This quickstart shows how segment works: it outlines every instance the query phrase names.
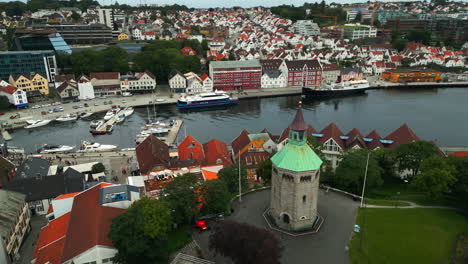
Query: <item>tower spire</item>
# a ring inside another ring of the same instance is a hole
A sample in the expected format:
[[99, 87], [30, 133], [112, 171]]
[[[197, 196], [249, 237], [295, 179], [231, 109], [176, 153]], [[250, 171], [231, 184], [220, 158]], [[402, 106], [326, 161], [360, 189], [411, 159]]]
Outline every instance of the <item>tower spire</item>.
[[303, 102], [299, 101], [299, 106], [294, 119], [290, 126], [290, 129], [297, 131], [303, 131], [307, 130], [307, 126], [304, 120], [303, 114], [302, 111], [302, 103]]

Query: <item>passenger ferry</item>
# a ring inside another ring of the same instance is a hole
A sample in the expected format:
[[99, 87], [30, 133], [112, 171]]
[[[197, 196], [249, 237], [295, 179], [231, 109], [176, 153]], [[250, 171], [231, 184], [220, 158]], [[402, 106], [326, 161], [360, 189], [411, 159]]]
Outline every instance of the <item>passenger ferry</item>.
[[207, 107], [222, 106], [237, 104], [240, 100], [236, 97], [231, 97], [223, 91], [216, 91], [208, 93], [201, 93], [196, 95], [190, 96], [181, 96], [177, 102], [177, 107], [182, 109]]
[[335, 97], [352, 95], [357, 94], [364, 94], [369, 87], [369, 82], [366, 80], [353, 80], [347, 81], [342, 82], [334, 83], [330, 85], [325, 85], [324, 87], [314, 88], [308, 88], [304, 87], [302, 90], [303, 95], [310, 96], [315, 98], [328, 97]]

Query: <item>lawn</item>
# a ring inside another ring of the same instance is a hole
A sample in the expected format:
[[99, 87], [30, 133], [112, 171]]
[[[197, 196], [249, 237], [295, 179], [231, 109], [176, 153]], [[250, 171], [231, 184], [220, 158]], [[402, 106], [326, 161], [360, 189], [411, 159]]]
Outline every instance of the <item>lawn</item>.
[[468, 218], [453, 210], [445, 209], [372, 209], [368, 208], [359, 210], [357, 222], [361, 227], [361, 232], [354, 235], [350, 243], [350, 257], [353, 264], [364, 264], [368, 263], [391, 264], [395, 263], [404, 264], [432, 264], [450, 263], [451, 258], [454, 251], [456, 240], [459, 233], [468, 231]]
[[391, 200], [370, 199], [369, 199], [366, 199], [366, 203], [372, 205], [392, 206], [409, 206], [409, 203], [399, 201]]

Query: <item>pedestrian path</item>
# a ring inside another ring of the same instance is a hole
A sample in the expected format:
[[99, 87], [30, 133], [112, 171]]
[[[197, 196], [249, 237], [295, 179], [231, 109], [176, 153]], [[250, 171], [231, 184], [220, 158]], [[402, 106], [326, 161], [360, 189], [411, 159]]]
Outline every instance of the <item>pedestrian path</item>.
[[402, 209], [423, 208], [427, 208], [446, 209], [458, 210], [462, 211], [462, 209], [453, 207], [445, 206], [427, 206], [419, 205], [415, 203], [410, 201], [400, 200], [395, 200], [395, 202], [403, 202], [408, 204], [410, 205], [402, 206], [393, 206], [375, 205], [365, 204], [364, 208], [389, 208], [393, 209], [397, 208]]

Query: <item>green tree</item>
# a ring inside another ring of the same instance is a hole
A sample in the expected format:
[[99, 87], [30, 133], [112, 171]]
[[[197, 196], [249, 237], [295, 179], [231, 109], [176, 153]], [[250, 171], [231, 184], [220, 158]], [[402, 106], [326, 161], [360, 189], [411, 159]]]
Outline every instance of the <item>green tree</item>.
[[77, 12], [73, 11], [70, 17], [74, 22], [78, 22], [79, 21], [81, 17]]
[[448, 163], [453, 166], [456, 170], [455, 177], [456, 175], [456, 182], [452, 186], [452, 192], [456, 199], [460, 201], [468, 201], [468, 157], [460, 157], [448, 156]]
[[194, 218], [196, 211], [198, 202], [197, 195], [195, 192], [197, 188], [197, 175], [190, 173], [188, 173], [181, 176], [177, 177], [172, 181], [163, 189], [161, 197], [165, 200], [169, 202], [173, 210], [172, 215], [175, 222], [181, 224], [190, 222]]
[[272, 162], [270, 158], [269, 158], [265, 160], [261, 162], [260, 161], [259, 167], [256, 171], [257, 177], [261, 178], [264, 183], [264, 184], [268, 184], [271, 182], [272, 172]]
[[93, 174], [98, 173], [104, 172], [105, 170], [105, 166], [101, 163], [100, 162], [98, 163], [93, 165], [91, 169], [91, 171]]
[[420, 167], [420, 174], [416, 175], [412, 183], [415, 187], [430, 194], [432, 198], [437, 199], [441, 198], [443, 194], [448, 192], [452, 184], [456, 182], [456, 179], [454, 175], [456, 171], [455, 167], [451, 165], [442, 157], [437, 156], [433, 156], [428, 158], [423, 161]]
[[[360, 195], [362, 190], [368, 155], [369, 151], [367, 150], [357, 150], [348, 152], [344, 155], [336, 170], [334, 183], [338, 188]], [[366, 185], [366, 189], [371, 189], [376, 187], [380, 187], [383, 183], [382, 176], [382, 170], [372, 152], [369, 157], [369, 161], [367, 173]]]
[[209, 50], [208, 43], [206, 39], [204, 37], [201, 44], [202, 49], [205, 51], [205, 52]]
[[407, 41], [402, 39], [398, 39], [392, 42], [392, 44], [393, 48], [399, 50], [397, 51], [401, 51], [405, 49]]
[[422, 30], [424, 31], [412, 31], [407, 35], [407, 39], [410, 41], [412, 41], [425, 44], [425, 45], [429, 45], [429, 44], [431, 40], [431, 32]]
[[2, 95], [0, 95], [0, 109], [4, 110], [9, 108], [10, 104], [8, 98], [6, 96]]
[[230, 52], [228, 58], [230, 60], [234, 60], [232, 61], [236, 60], [236, 58], [234, 52], [232, 52], [234, 51]]
[[56, 54], [57, 66], [63, 71], [61, 72], [65, 72], [71, 69], [71, 67], [70, 54], [69, 54], [64, 51], [57, 51]]
[[141, 263], [165, 263], [168, 259], [168, 245], [167, 240], [170, 227], [172, 223], [170, 207], [167, 202], [160, 200], [152, 200], [144, 196], [141, 200], [135, 202], [129, 207], [127, 211], [119, 215], [113, 219], [108, 236], [112, 240], [114, 245], [118, 252], [115, 258], [115, 262], [124, 264]]
[[403, 58], [401, 63], [403, 67], [410, 67], [410, 63], [413, 61], [409, 58], [405, 57], [406, 58]]
[[[231, 194], [238, 194], [239, 192], [239, 168], [238, 164], [233, 164], [233, 165], [225, 167], [218, 172], [219, 179], [226, 183], [226, 185], [228, 189]], [[248, 186], [247, 176], [247, 172], [244, 166], [241, 166], [241, 186], [242, 190], [246, 190]]]
[[391, 149], [381, 148], [378, 149], [372, 152], [372, 154], [375, 158], [378, 163], [379, 167], [382, 168], [382, 176], [384, 180], [384, 182], [391, 182], [395, 180], [397, 176], [395, 171], [396, 167], [396, 158], [395, 151]]
[[50, 98], [53, 99], [57, 97], [57, 92], [55, 88], [49, 87], [49, 94], [47, 95], [49, 99]]
[[423, 160], [438, 154], [436, 147], [432, 143], [425, 141], [417, 141], [409, 143], [400, 145], [395, 149], [396, 153], [396, 159], [399, 173], [407, 172], [412, 177], [416, 176], [419, 172], [419, 169]]
[[201, 211], [204, 215], [208, 214], [225, 213], [227, 210], [231, 197], [226, 185], [224, 182], [218, 179], [210, 180], [205, 182], [201, 185], [200, 192], [202, 200], [202, 206]]

